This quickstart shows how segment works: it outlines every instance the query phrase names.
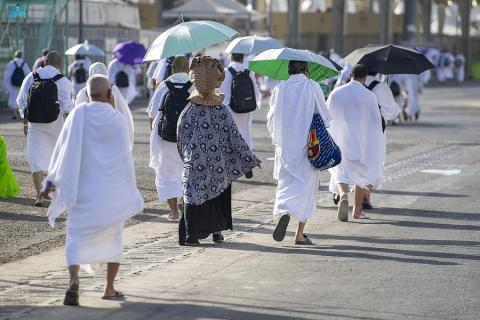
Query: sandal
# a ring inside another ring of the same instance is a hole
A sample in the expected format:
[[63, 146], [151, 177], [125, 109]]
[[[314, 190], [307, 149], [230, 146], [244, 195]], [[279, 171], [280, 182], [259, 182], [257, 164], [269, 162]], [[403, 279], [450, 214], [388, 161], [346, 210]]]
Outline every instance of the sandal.
[[335, 205], [339, 205], [338, 204], [340, 200], [340, 195], [337, 193], [333, 193], [333, 201]]
[[78, 292], [70, 288], [66, 291], [64, 300], [63, 304], [65, 305], [74, 306], [78, 306], [79, 304], [79, 296]]
[[101, 298], [104, 300], [123, 300], [125, 297], [122, 292], [119, 291], [115, 291], [114, 295], [110, 296], [105, 296], [105, 295]]
[[36, 199], [34, 203], [34, 206], [37, 207], [43, 207], [43, 200]]
[[219, 244], [219, 243], [223, 243], [224, 242], [224, 238], [222, 234], [220, 233], [214, 233], [212, 236], [212, 238], [213, 242]]
[[176, 217], [173, 217], [173, 215], [169, 214], [167, 218], [168, 221], [171, 222], [179, 222], [180, 220], [180, 218], [178, 217], [174, 218]]
[[273, 233], [273, 239], [278, 242], [282, 242], [285, 237], [287, 228], [290, 220], [290, 216], [287, 214], [283, 214], [277, 223]]
[[200, 244], [199, 240], [195, 240], [193, 241], [185, 241], [183, 245], [184, 246], [190, 246], [194, 247], [200, 245]]
[[304, 240], [295, 240], [295, 245], [313, 245], [313, 242], [308, 238], [306, 234], [303, 234]]
[[351, 216], [355, 219], [369, 219], [365, 214], [364, 212], [360, 212], [362, 213], [358, 216], [353, 215]]
[[369, 210], [373, 209], [373, 207], [369, 202], [363, 202], [361, 206], [363, 207], [361, 208], [365, 210]]
[[343, 222], [347, 222], [348, 220], [348, 200], [346, 199], [342, 199], [340, 202], [338, 209], [337, 217], [339, 221]]

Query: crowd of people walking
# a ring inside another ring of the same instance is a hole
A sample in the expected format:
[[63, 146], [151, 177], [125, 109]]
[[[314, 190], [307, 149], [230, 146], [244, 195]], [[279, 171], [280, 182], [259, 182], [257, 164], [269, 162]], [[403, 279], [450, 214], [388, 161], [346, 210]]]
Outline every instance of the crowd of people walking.
[[[177, 55], [151, 63], [147, 71], [150, 99], [147, 109], [150, 127], [150, 162], [159, 200], [166, 201], [170, 211], [167, 219], [178, 224], [178, 241], [180, 245], [194, 246], [211, 235], [214, 243], [224, 242], [222, 231], [232, 229], [231, 183], [242, 177], [253, 178], [253, 170], [262, 164], [254, 154], [252, 134], [252, 113], [261, 106], [263, 96], [270, 95], [267, 125], [275, 150], [273, 177], [278, 180], [273, 215], [279, 219], [272, 234], [274, 241], [283, 241], [291, 218], [296, 218], [298, 224], [293, 242], [297, 245], [313, 245], [312, 241], [305, 233], [306, 222], [315, 214], [320, 171], [310, 162], [308, 138], [312, 135], [312, 118], [319, 115], [328, 135], [341, 151], [341, 163], [328, 167], [331, 177], [329, 187], [338, 206], [338, 221], [367, 218], [364, 210], [372, 207], [370, 194], [382, 184], [387, 140], [387, 124], [394, 122], [403, 109], [411, 117], [418, 119], [420, 111], [418, 100], [420, 75], [391, 75], [382, 78], [363, 64], [349, 65], [332, 55], [343, 67], [332, 91], [325, 91], [318, 82], [310, 78], [312, 73], [306, 60], [288, 60], [288, 79], [284, 81], [270, 81], [249, 70], [247, 54], [232, 53], [228, 65], [208, 56]], [[24, 119], [24, 132], [27, 137], [27, 158], [36, 192], [35, 206], [43, 206], [49, 200], [48, 218], [52, 226], [61, 213], [67, 212], [66, 256], [70, 274], [70, 284], [63, 301], [67, 305], [77, 305], [79, 301], [79, 265], [107, 262], [107, 282], [103, 299], [117, 299], [124, 295], [113, 286], [123, 251], [122, 232], [124, 223], [143, 209], [143, 199], [137, 188], [132, 150], [134, 145], [134, 124], [129, 105], [137, 95], [135, 67], [114, 59], [107, 65], [92, 61], [85, 56], [77, 55], [68, 69], [68, 78], [61, 73], [62, 57], [58, 52], [46, 50], [31, 72], [19, 51], [8, 65], [6, 75], [11, 79], [9, 107]], [[354, 188], [353, 208], [350, 214], [349, 189]]]

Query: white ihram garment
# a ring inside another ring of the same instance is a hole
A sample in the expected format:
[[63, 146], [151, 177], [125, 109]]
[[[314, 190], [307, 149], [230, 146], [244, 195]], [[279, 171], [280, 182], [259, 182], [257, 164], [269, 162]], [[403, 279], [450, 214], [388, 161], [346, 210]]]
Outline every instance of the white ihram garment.
[[119, 61], [115, 58], [108, 64], [108, 78], [111, 84], [116, 85], [115, 79], [118, 72], [123, 71], [127, 74], [129, 81], [129, 86], [126, 88], [118, 88], [126, 100], [129, 105], [134, 99], [137, 95], [136, 82], [136, 71], [135, 67], [130, 65], [124, 64]]
[[419, 101], [419, 96], [421, 88], [420, 77], [419, 75], [410, 74], [406, 76], [407, 92], [408, 96], [407, 103], [407, 113], [412, 116], [421, 111], [421, 107]]
[[[114, 99], [115, 107], [127, 120], [128, 130], [131, 151], [133, 149], [134, 141], [134, 124], [133, 117], [127, 102], [123, 96], [118, 88], [114, 85], [111, 86], [112, 94]], [[77, 106], [81, 104], [90, 102], [87, 92], [87, 88], [86, 87], [79, 91], [75, 101], [75, 105]]]
[[334, 89], [327, 100], [327, 107], [332, 118], [329, 130], [332, 137], [341, 149], [343, 159], [339, 165], [329, 170], [331, 175], [330, 184], [330, 192], [336, 192], [336, 184], [341, 183], [367, 188], [370, 183], [375, 189], [380, 185], [383, 179], [383, 165], [382, 146], [383, 136], [380, 113], [378, 109], [378, 101], [375, 95], [360, 82], [352, 80], [351, 82]]
[[345, 61], [345, 62], [338, 78], [336, 82], [334, 87], [337, 87], [342, 85], [348, 82], [350, 78], [351, 72], [353, 68], [352, 65]]
[[[436, 49], [432, 48], [429, 48], [424, 54], [431, 63], [436, 66], [438, 64], [438, 60], [440, 55], [440, 51]], [[421, 79], [424, 85], [428, 84], [430, 82], [432, 74], [432, 70], [425, 70], [421, 75]]]
[[465, 77], [465, 58], [463, 54], [457, 54], [455, 57], [455, 61], [461, 62], [459, 64], [455, 63], [454, 66], [455, 70], [455, 78], [457, 82], [463, 82]]
[[73, 86], [73, 94], [75, 98], [81, 90], [86, 87], [86, 81], [83, 83], [77, 83], [75, 78], [75, 74], [76, 70], [82, 66], [85, 70], [86, 76], [88, 81], [88, 71], [91, 63], [84, 59], [79, 59], [81, 60], [76, 60], [68, 66], [68, 74], [71, 75], [71, 79]]
[[320, 171], [315, 169], [307, 157], [307, 148], [308, 134], [314, 113], [320, 113], [327, 127], [330, 120], [329, 114], [325, 106], [325, 99], [319, 84], [302, 74], [291, 75], [287, 81], [283, 81], [273, 90], [270, 100], [270, 108], [267, 118], [267, 126], [275, 146], [274, 178], [278, 181], [273, 215], [277, 216], [287, 213], [303, 223], [312, 216], [316, 209], [316, 204]]
[[137, 188], [133, 157], [129, 147], [127, 119], [109, 104], [101, 102], [93, 102], [77, 106], [68, 117], [57, 142], [44, 185], [49, 181], [55, 185], [55, 191], [52, 195], [52, 202], [48, 210], [49, 223], [53, 226], [56, 218], [67, 211], [67, 242], [66, 247], [67, 265], [73, 265], [106, 262], [119, 262], [123, 250], [121, 238], [123, 223], [143, 209], [143, 200]]
[[[154, 119], [150, 139], [150, 162], [149, 166], [155, 170], [156, 179], [155, 182], [159, 199], [162, 201], [183, 196], [182, 173], [184, 165], [182, 160], [179, 155], [176, 143], [165, 141], [158, 135], [158, 126], [163, 113], [159, 109], [165, 97], [169, 90], [164, 81], [158, 86], [151, 100], [147, 109], [150, 118]], [[174, 73], [167, 80], [173, 83], [179, 83], [184, 84], [190, 79], [186, 73]], [[193, 92], [194, 88], [193, 84], [189, 91]]]
[[[389, 86], [386, 82], [379, 82], [373, 89], [372, 91], [377, 98], [381, 113], [385, 121], [390, 121], [395, 119], [398, 115], [400, 111], [400, 107], [395, 100], [391, 90]], [[387, 144], [387, 130], [386, 128], [381, 137], [381, 153], [382, 157], [381, 162], [383, 168], [386, 158]], [[365, 83], [368, 86], [375, 80], [372, 76], [368, 76]]]
[[[60, 113], [56, 121], [49, 123], [29, 123], [28, 127], [27, 144], [27, 159], [31, 168], [32, 172], [47, 171], [50, 160], [56, 143], [64, 122], [64, 115], [73, 109], [72, 90], [71, 83], [65, 76], [56, 82], [58, 90], [58, 100], [60, 108]], [[17, 98], [17, 103], [22, 115], [27, 106], [28, 93], [30, 88], [33, 83], [33, 74], [31, 73], [24, 79]], [[52, 78], [60, 73], [57, 69], [48, 65], [46, 67], [37, 69], [37, 72], [42, 79]]]
[[450, 62], [448, 67], [444, 67], [444, 71], [445, 77], [448, 81], [449, 80], [454, 78], [454, 56], [449, 52], [448, 51], [445, 55], [445, 59], [448, 59]]
[[164, 77], [166, 71], [167, 65], [167, 58], [162, 58], [164, 59], [159, 60], [155, 67], [154, 71], [153, 69], [152, 79], [154, 79], [158, 82], [157, 83], [161, 82], [165, 80]]
[[23, 59], [19, 58], [15, 58], [7, 64], [4, 74], [3, 86], [8, 95], [8, 107], [13, 110], [18, 109], [18, 106], [16, 101], [20, 88], [12, 85], [11, 78], [16, 68], [15, 63], [19, 68], [23, 65], [24, 76], [28, 75], [31, 71], [27, 63]]
[[158, 61], [154, 61], [150, 63], [145, 74], [145, 75], [147, 79], [147, 87], [149, 91], [149, 97], [152, 97], [154, 93], [155, 89], [153, 85], [153, 81], [156, 80], [153, 78], [155, 70], [158, 65]]
[[[253, 149], [253, 142], [251, 130], [252, 122], [252, 112], [246, 113], [235, 113], [229, 108], [236, 124], [243, 138], [249, 146], [252, 151]], [[225, 70], [225, 79], [220, 88], [220, 91], [224, 93], [224, 99], [223, 103], [225, 106], [229, 106], [232, 93], [231, 89], [233, 77], [228, 68], [228, 67], [232, 67], [236, 72], [241, 72], [247, 69], [246, 65], [238, 62], [231, 62]], [[261, 107], [261, 93], [257, 81], [253, 72], [251, 72], [250, 77], [252, 80], [254, 88], [257, 107]]]
[[[453, 56], [449, 53], [447, 52], [443, 52], [445, 53], [441, 53], [438, 59], [438, 62], [436, 70], [437, 72], [437, 77], [438, 81], [443, 82], [444, 82], [449, 79], [453, 79], [453, 66], [454, 60]], [[445, 66], [446, 62], [444, 61], [448, 60], [448, 66]]]

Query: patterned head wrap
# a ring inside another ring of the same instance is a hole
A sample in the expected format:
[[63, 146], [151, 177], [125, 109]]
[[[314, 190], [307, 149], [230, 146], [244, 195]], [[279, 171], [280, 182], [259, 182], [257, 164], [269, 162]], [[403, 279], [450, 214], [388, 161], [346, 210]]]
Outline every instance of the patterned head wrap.
[[194, 103], [196, 103], [208, 106], [216, 106], [222, 103], [224, 95], [218, 92], [217, 88], [225, 80], [225, 73], [223, 65], [220, 61], [209, 56], [205, 56], [201, 57], [193, 58], [190, 68], [190, 79], [195, 85], [196, 90], [192, 94], [190, 98]]

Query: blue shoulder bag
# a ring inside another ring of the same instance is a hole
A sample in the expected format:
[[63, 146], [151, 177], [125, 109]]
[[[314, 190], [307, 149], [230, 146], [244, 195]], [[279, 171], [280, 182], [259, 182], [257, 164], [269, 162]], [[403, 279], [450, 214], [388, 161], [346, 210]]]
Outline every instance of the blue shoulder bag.
[[314, 113], [308, 136], [308, 151], [307, 155], [309, 160], [316, 169], [323, 170], [337, 166], [341, 161], [341, 151], [340, 149], [328, 132], [325, 126], [323, 119], [319, 113]]

